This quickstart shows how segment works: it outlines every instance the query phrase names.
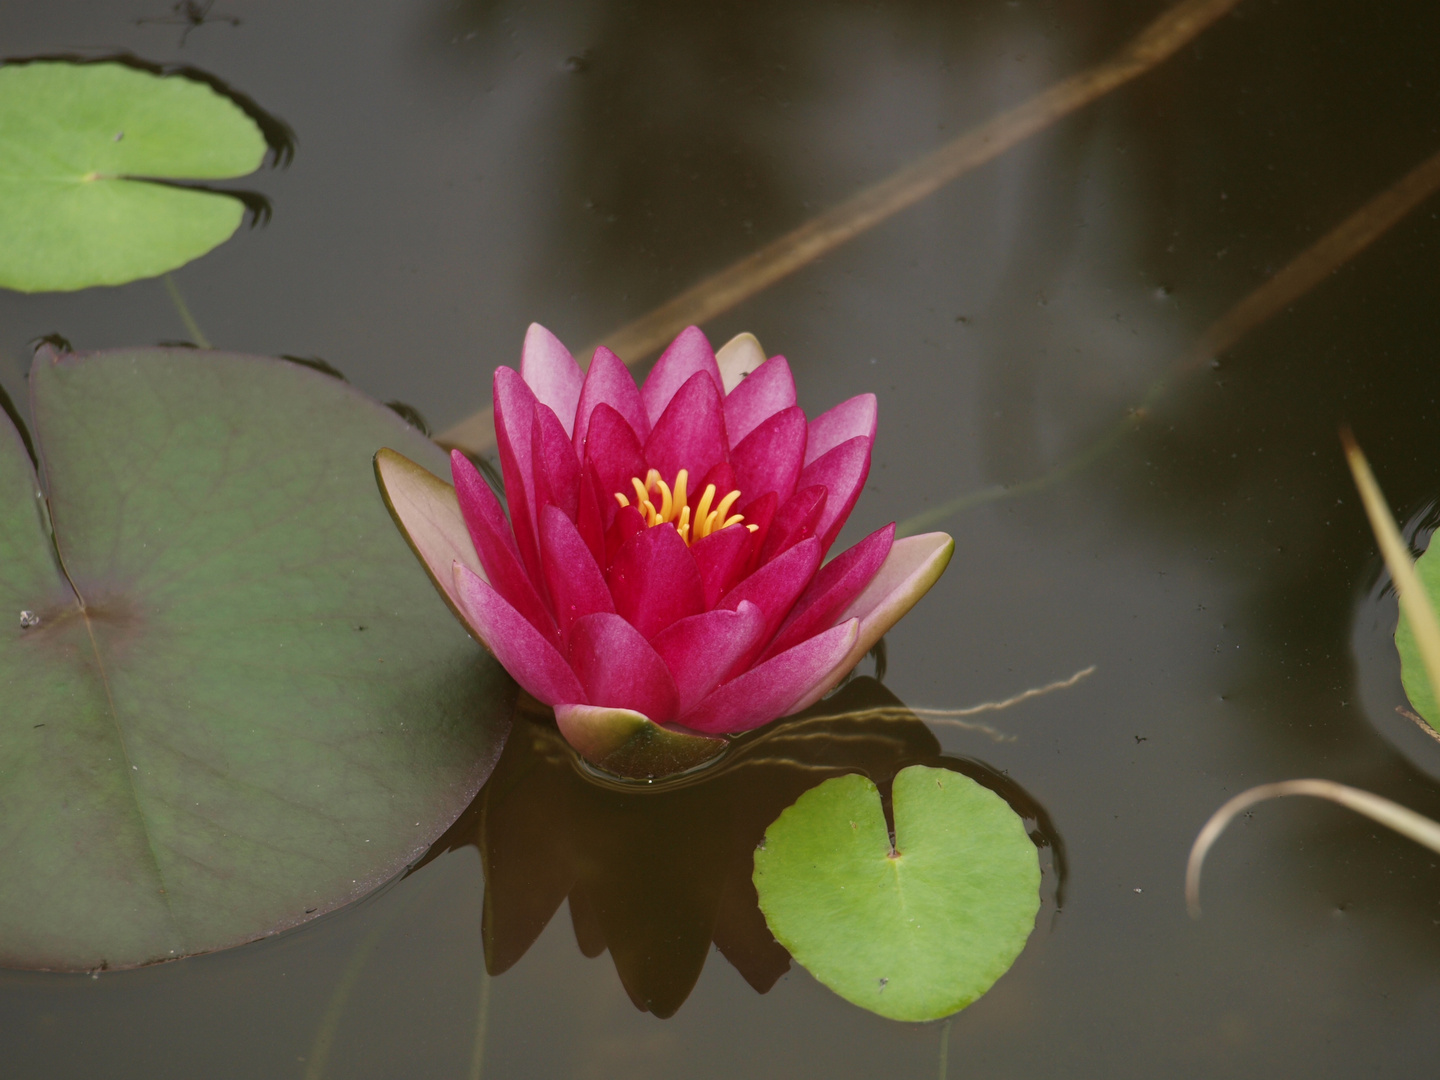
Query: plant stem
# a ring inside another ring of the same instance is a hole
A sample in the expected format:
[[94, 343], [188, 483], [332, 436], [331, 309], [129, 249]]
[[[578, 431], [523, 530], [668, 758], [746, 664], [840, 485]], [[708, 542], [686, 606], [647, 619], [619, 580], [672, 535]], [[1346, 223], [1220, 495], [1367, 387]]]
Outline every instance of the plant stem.
[[163, 278], [171, 300], [187, 330], [195, 344], [204, 349], [209, 349], [213, 347], [194, 318], [171, 274], [166, 273]]

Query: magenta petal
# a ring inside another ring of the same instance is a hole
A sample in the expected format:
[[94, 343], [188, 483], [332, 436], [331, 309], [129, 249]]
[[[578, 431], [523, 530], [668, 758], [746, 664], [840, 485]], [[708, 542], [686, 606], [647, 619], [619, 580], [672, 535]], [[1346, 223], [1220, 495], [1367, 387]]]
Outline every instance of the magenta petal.
[[[576, 521], [578, 529], [597, 564], [605, 563], [605, 541], [606, 515], [599, 502], [598, 480], [592, 467], [581, 477], [579, 506]], [[615, 509], [619, 509], [618, 504], [613, 504]]]
[[703, 372], [697, 372], [674, 395], [665, 411], [655, 423], [643, 450], [647, 465], [658, 470], [667, 483], [673, 484], [679, 469], [687, 469], [693, 480], [704, 476], [715, 466], [726, 459], [727, 451], [722, 399], [716, 382]]
[[522, 565], [507, 521], [496, 496], [472, 463], [460, 451], [452, 451], [451, 461], [457, 499], [481, 565], [492, 586], [507, 603], [516, 610], [552, 643], [559, 641], [553, 620]]
[[744, 600], [735, 611], [720, 609], [708, 611], [677, 621], [656, 636], [651, 644], [664, 662], [674, 679], [679, 695], [678, 712], [683, 713], [692, 708], [714, 688], [735, 663], [757, 645], [765, 623], [763, 614], [756, 605]]
[[648, 640], [673, 623], [703, 610], [703, 590], [700, 575], [689, 549], [672, 524], [663, 524], [643, 529], [629, 538], [617, 552], [609, 572], [609, 584], [617, 613], [631, 623]]
[[616, 504], [615, 493], [625, 493], [630, 500], [635, 500], [631, 478], [646, 479], [646, 468], [643, 449], [635, 433], [624, 419], [613, 407], [603, 403], [592, 412], [586, 446], [586, 466], [594, 468], [599, 484], [596, 494], [604, 510], [610, 512], [606, 503]]
[[733, 447], [762, 422], [774, 414], [797, 404], [796, 390], [792, 374], [783, 356], [777, 356], [770, 359], [746, 376], [724, 400], [726, 430]]
[[478, 575], [456, 561], [453, 570], [459, 604], [467, 623], [507, 671], [532, 696], [548, 705], [566, 702], [588, 703], [578, 679], [558, 650]]
[[537, 323], [532, 323], [528, 328], [523, 347], [520, 374], [540, 403], [545, 404], [556, 414], [568, 438], [571, 433], [584, 377], [570, 353], [555, 335]]
[[573, 522], [578, 516], [580, 488], [580, 465], [575, 456], [572, 443], [553, 411], [542, 403], [537, 403], [534, 412], [534, 428], [532, 432], [532, 475], [535, 486], [535, 502], [538, 525], [540, 511], [548, 504], [556, 504]]
[[700, 574], [703, 588], [703, 604], [705, 609], [713, 608], [721, 596], [730, 590], [745, 572], [753, 552], [751, 535], [742, 523], [712, 533], [691, 546], [691, 552]]
[[810, 424], [804, 462], [806, 466], [845, 441], [858, 436], [864, 436], [873, 442], [877, 428], [877, 402], [874, 393], [865, 393], [843, 402], [817, 417]]
[[632, 537], [645, 529], [646, 525], [642, 516], [634, 506], [627, 506], [619, 509], [605, 535], [605, 553], [604, 564], [607, 577], [619, 552]]
[[580, 618], [597, 612], [614, 613], [614, 605], [603, 576], [589, 548], [576, 527], [559, 507], [549, 505], [542, 509], [540, 528], [540, 546], [547, 584], [563, 642], [569, 642], [572, 625]]
[[820, 537], [823, 548], [827, 551], [844, 524], [859, 497], [869, 471], [871, 459], [872, 438], [858, 436], [840, 444], [805, 467], [800, 476], [797, 486], [804, 487], [819, 484], [828, 487], [829, 495], [825, 508], [816, 527], [816, 534]]
[[512, 528], [522, 560], [533, 582], [541, 580], [535, 526], [532, 438], [536, 400], [531, 390], [516, 371], [503, 366], [496, 370], [493, 382], [493, 396], [497, 445]]
[[892, 522], [837, 556], [818, 571], [813, 580], [798, 600], [773, 641], [763, 654], [765, 658], [777, 654], [834, 625], [849, 605], [870, 583], [885, 561], [893, 544], [895, 526]]
[[778, 510], [760, 552], [759, 561], [762, 565], [801, 541], [815, 534], [817, 523], [824, 509], [829, 494], [825, 487], [817, 485], [799, 490]]
[[655, 425], [677, 392], [697, 372], [704, 371], [712, 377], [717, 393], [723, 394], [722, 378], [710, 344], [698, 327], [690, 326], [679, 334], [661, 355], [641, 388], [641, 395], [651, 426]]
[[768, 492], [774, 491], [780, 503], [786, 502], [795, 491], [797, 479], [801, 473], [807, 429], [805, 415], [799, 407], [790, 407], [775, 414], [763, 421], [731, 451], [730, 458], [741, 494], [741, 505], [745, 506]]
[[815, 574], [821, 558], [819, 542], [813, 537], [801, 542], [745, 578], [720, 600], [717, 607], [736, 610], [741, 602], [747, 600], [758, 605], [765, 614], [766, 626], [762, 640], [768, 642]]
[[649, 433], [650, 425], [639, 391], [631, 374], [619, 357], [609, 349], [602, 346], [596, 349], [590, 366], [586, 373], [575, 416], [573, 436], [577, 456], [584, 460], [585, 442], [591, 415], [597, 405], [604, 403], [616, 410], [628, 423], [642, 443]]
[[591, 704], [633, 710], [658, 723], [666, 722], [676, 715], [678, 693], [670, 672], [656, 651], [634, 626], [617, 615], [603, 612], [588, 615], [578, 620], [570, 633], [570, 660]]
[[795, 704], [832, 679], [837, 682], [845, 671], [837, 669], [847, 658], [857, 638], [859, 619], [852, 619], [776, 656], [721, 685], [691, 710], [681, 714], [677, 722], [694, 730], [705, 733], [733, 733], [753, 729], [794, 711]]

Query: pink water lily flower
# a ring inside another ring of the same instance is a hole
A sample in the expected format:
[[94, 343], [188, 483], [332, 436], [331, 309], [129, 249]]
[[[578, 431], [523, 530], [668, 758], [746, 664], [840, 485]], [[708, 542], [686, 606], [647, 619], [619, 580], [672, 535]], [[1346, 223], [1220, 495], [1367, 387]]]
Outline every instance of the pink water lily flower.
[[[549, 330], [530, 326], [519, 372], [503, 366], [494, 375], [495, 428], [509, 514], [465, 455], [453, 453], [454, 499], [441, 482], [388, 450], [376, 458], [386, 499], [432, 577], [468, 627], [530, 695], [553, 708], [562, 734], [586, 759], [626, 775], [646, 775], [683, 768], [718, 751], [717, 736], [742, 732], [806, 708], [832, 689], [940, 576], [954, 547], [944, 532], [895, 540], [893, 522], [825, 561], [867, 479], [878, 414], [874, 394], [859, 395], [810, 420], [799, 407], [790, 369], [781, 355], [766, 360], [753, 336], [741, 335], [716, 354], [698, 327], [675, 338], [640, 387], [617, 355], [600, 347], [586, 372]], [[452, 507], [457, 506], [467, 537], [461, 536]]]

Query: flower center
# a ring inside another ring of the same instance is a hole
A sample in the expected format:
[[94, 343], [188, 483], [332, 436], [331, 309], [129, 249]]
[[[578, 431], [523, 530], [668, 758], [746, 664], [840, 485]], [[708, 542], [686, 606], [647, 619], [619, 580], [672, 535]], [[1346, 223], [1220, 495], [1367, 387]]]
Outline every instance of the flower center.
[[[637, 477], [631, 479], [634, 490], [634, 503], [625, 493], [617, 492], [615, 497], [621, 507], [636, 506], [648, 527], [669, 523], [675, 524], [680, 537], [688, 545], [724, 528], [743, 522], [743, 514], [727, 515], [741, 494], [738, 489], [729, 492], [716, 504], [717, 487], [709, 483], [698, 500], [693, 513], [688, 503], [688, 469], [678, 470], [673, 489], [664, 481], [658, 471], [652, 468], [643, 482]], [[759, 526], [748, 523], [745, 527], [753, 533]]]

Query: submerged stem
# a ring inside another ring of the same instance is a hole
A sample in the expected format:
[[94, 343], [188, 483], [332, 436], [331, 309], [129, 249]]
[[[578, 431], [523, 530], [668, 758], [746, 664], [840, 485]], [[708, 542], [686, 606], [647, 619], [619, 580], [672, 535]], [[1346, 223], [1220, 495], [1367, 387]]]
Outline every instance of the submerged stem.
[[213, 347], [205, 335], [190, 311], [178, 287], [171, 274], [166, 273], [163, 278], [171, 300], [187, 330], [195, 344], [204, 349], [209, 349]]

